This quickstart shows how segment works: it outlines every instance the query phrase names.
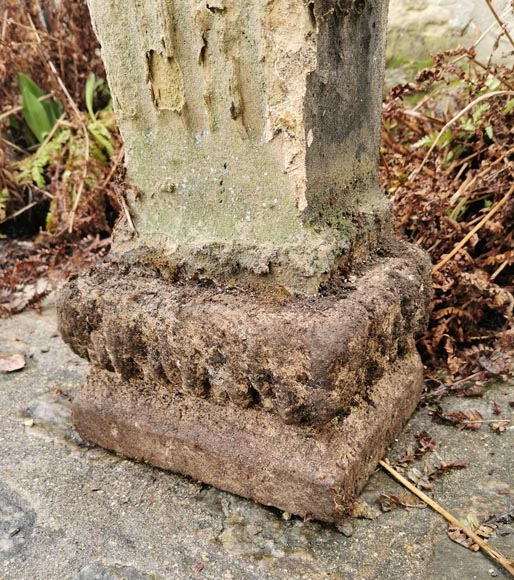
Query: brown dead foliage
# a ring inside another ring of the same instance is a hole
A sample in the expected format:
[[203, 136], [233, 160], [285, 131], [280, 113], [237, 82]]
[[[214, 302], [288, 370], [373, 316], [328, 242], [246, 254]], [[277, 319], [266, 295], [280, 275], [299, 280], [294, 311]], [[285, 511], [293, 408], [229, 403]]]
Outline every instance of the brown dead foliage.
[[[89, 128], [93, 122], [86, 111], [85, 96], [86, 80], [93, 72], [99, 79], [106, 77], [85, 1], [64, 0], [40, 2], [36, 0], [7, 0], [0, 5], [0, 184], [4, 205], [0, 207], [0, 236], [33, 241], [31, 245], [9, 245], [0, 239], [2, 263], [0, 273], [0, 315], [16, 312], [28, 305], [34, 305], [49, 291], [40, 280], [61, 268], [65, 273], [74, 270], [82, 258], [85, 264], [91, 263], [94, 253], [103, 252], [119, 209], [118, 201], [112, 186], [122, 158], [120, 141], [114, 122], [114, 116], [108, 109], [109, 96], [106, 92], [94, 94], [98, 123], [110, 128], [108, 153], [96, 142]], [[24, 140], [22, 132], [13, 128], [23, 123], [23, 114], [20, 110], [21, 96], [17, 78], [18, 72], [27, 75], [54, 101], [62, 103], [63, 113], [56, 128], [69, 136], [60, 150], [54, 151], [42, 173], [43, 185], [16, 179], [24, 162], [37, 154], [42, 146]], [[29, 288], [24, 298], [20, 295], [24, 286]], [[98, 244], [97, 235], [103, 240]]]
[[445, 412], [441, 406], [436, 407], [438, 408], [429, 411], [434, 422], [437, 422], [456, 426], [460, 430], [466, 429], [469, 430], [480, 430], [484, 421], [483, 417], [479, 411], [473, 409], [468, 411]]
[[[478, 63], [473, 50], [458, 49], [435, 55], [433, 68], [420, 72], [415, 83], [396, 87], [391, 92], [384, 107], [382, 152], [380, 169], [382, 183], [393, 201], [398, 229], [401, 234], [428, 252], [434, 264], [432, 314], [429, 329], [419, 342], [432, 382], [428, 400], [437, 400], [449, 391], [463, 395], [481, 395], [481, 382], [488, 377], [502, 375], [511, 368], [514, 343], [513, 307], [514, 299], [514, 71], [509, 67]], [[442, 379], [441, 366], [447, 369]]]
[[110, 244], [110, 238], [102, 239], [98, 236], [86, 236], [79, 240], [62, 240], [49, 237], [36, 244], [5, 240], [0, 243], [0, 317], [13, 315], [30, 306], [38, 308], [42, 299], [72, 275], [91, 265], [106, 253]]

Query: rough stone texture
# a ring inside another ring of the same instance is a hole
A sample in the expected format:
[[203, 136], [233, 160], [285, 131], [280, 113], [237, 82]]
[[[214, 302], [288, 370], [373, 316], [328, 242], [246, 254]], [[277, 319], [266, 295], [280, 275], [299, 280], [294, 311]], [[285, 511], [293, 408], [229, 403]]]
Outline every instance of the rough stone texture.
[[82, 437], [120, 454], [189, 476], [222, 489], [303, 517], [335, 522], [342, 520], [390, 442], [397, 435], [416, 406], [422, 384], [422, 370], [417, 353], [412, 353], [391, 366], [381, 380], [374, 383], [367, 401], [354, 406], [346, 416], [337, 417], [320, 427], [286, 425], [278, 418], [250, 408], [244, 409], [230, 405], [218, 405], [208, 400], [195, 399], [161, 391], [156, 395], [154, 385], [132, 379], [129, 384], [114, 374], [94, 369], [74, 402], [74, 425]]
[[166, 283], [157, 277], [120, 269], [116, 264], [104, 265], [70, 283], [59, 297], [61, 334], [77, 354], [86, 358], [97, 368], [104, 369], [135, 385], [139, 379], [169, 392], [205, 398], [221, 405], [226, 403], [271, 412], [288, 424], [322, 424], [367, 400], [375, 383], [397, 362], [415, 352], [414, 337], [424, 329], [430, 290], [428, 261], [418, 249], [399, 243], [392, 256], [379, 258], [361, 275], [335, 281], [326, 290], [326, 295], [313, 298], [253, 294], [235, 289], [189, 283]]
[[[471, 46], [484, 35], [483, 40], [477, 45], [477, 53], [479, 60], [487, 61], [500, 30], [484, 0], [390, 0], [388, 28], [387, 59], [388, 71], [386, 78], [389, 85], [395, 82], [404, 82], [408, 78], [402, 75], [402, 69], [408, 72], [410, 64], [418, 68], [428, 61], [430, 54], [459, 46]], [[498, 13], [504, 16], [504, 21], [511, 29], [514, 22], [509, 0], [493, 0], [493, 4]], [[507, 39], [503, 37], [493, 59], [497, 62], [505, 58], [512, 63], [511, 46]]]
[[128, 182], [134, 187], [128, 195], [139, 237], [131, 240], [130, 231], [118, 228], [115, 250], [119, 257], [157, 259], [175, 271], [231, 282], [243, 272], [256, 283], [266, 279], [315, 294], [321, 281], [328, 276], [339, 260], [347, 260], [357, 243], [366, 247], [377, 239], [378, 226], [390, 222], [390, 207], [378, 187], [377, 165], [380, 136], [381, 97], [387, 4], [384, 0], [297, 0], [255, 0], [242, 2], [169, 0], [132, 1], [89, 0], [93, 22], [99, 38], [121, 132], [124, 139]]
[[73, 350], [93, 363], [90, 378], [73, 405], [77, 431], [89, 441], [303, 516], [338, 522], [364, 484], [381, 454], [415, 407], [421, 388], [421, 365], [413, 340], [425, 325], [430, 289], [430, 265], [421, 252], [393, 239], [390, 204], [379, 189], [377, 172], [387, 2], [383, 0], [246, 0], [242, 2], [172, 0], [89, 0], [125, 145], [129, 204], [136, 227], [117, 225], [114, 245], [107, 262], [68, 284], [59, 297], [60, 331]]
[[[376, 519], [350, 518], [338, 527], [293, 517], [192, 480], [86, 445], [73, 431], [70, 415], [71, 398], [87, 377], [89, 364], [72, 353], [58, 336], [54, 306], [47, 301], [40, 313], [31, 311], [0, 321], [0, 354], [24, 354], [28, 363], [22, 371], [0, 375], [0, 502], [14, 500], [27, 516], [16, 517], [14, 524], [26, 538], [22, 549], [8, 554], [0, 550], [0, 579], [5, 580], [92, 580], [96, 578], [113, 580], [376, 580], [479, 580], [508, 578], [497, 565], [480, 552], [474, 553], [448, 540], [445, 521], [430, 509], [395, 507], [385, 514], [380, 508], [380, 495], [385, 494], [404, 497], [410, 505], [417, 501], [383, 471], [374, 472], [359, 501], [360, 513]], [[426, 430], [437, 442], [437, 450], [413, 464], [418, 467], [469, 458], [469, 468], [446, 473], [435, 481], [429, 494], [459, 518], [477, 517], [480, 522], [489, 514], [504, 514], [514, 504], [514, 430], [512, 422], [502, 434], [494, 433], [486, 423], [478, 433], [432, 422], [426, 406], [418, 409], [388, 454], [393, 462], [417, 445], [414, 435]], [[441, 403], [448, 412], [478, 410], [486, 420], [513, 419], [513, 382], [488, 384], [483, 398], [447, 398]], [[512, 523], [501, 524], [488, 543], [511, 558], [514, 553], [514, 527]], [[499, 416], [493, 415], [492, 401], [502, 408]]]
[[30, 539], [34, 524], [35, 517], [34, 513], [16, 493], [3, 485], [0, 480], [0, 560], [12, 557], [19, 553], [23, 553], [26, 544]]
[[429, 263], [418, 250], [399, 243], [390, 257], [383, 256], [350, 282], [334, 281], [326, 296], [312, 298], [264, 295], [195, 284], [170, 284], [144, 273], [122, 272], [116, 264], [106, 264], [70, 283], [59, 296], [60, 332], [78, 354], [94, 364], [88, 382], [75, 401], [74, 422], [82, 437], [108, 448], [196, 478], [216, 486], [296, 514], [337, 522], [361, 489], [380, 456], [416, 406], [421, 386], [421, 366], [413, 338], [424, 326], [429, 294]]

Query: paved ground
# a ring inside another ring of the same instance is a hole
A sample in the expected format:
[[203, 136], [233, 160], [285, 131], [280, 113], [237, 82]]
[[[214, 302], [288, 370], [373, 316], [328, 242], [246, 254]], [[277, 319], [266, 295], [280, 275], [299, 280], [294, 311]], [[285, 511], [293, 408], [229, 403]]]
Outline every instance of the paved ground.
[[[385, 514], [380, 508], [380, 494], [404, 495], [404, 490], [382, 471], [374, 474], [359, 503], [362, 518], [350, 518], [339, 530], [324, 524], [284, 518], [284, 514], [181, 477], [126, 460], [80, 442], [71, 425], [69, 407], [74, 392], [86, 378], [87, 365], [72, 354], [58, 337], [53, 305], [48, 303], [41, 314], [30, 312], [0, 322], [0, 354], [24, 353], [27, 363], [22, 371], [0, 375], [0, 579], [5, 580], [112, 580], [177, 579], [254, 580], [261, 579], [358, 580], [365, 579], [466, 580], [508, 577], [482, 553], [474, 553], [447, 539], [445, 521], [429, 509], [395, 507]], [[414, 435], [426, 429], [437, 442], [437, 453], [428, 453], [424, 460], [434, 463], [469, 459], [469, 467], [440, 476], [430, 494], [459, 517], [483, 517], [508, 512], [514, 505], [514, 424], [507, 423], [504, 433], [495, 434], [487, 423], [477, 433], [432, 423], [426, 409], [419, 410], [389, 454], [391, 458], [402, 456], [407, 448], [416, 445]], [[507, 404], [514, 399], [513, 384], [499, 383], [490, 386], [482, 399], [446, 399], [443, 404], [449, 410], [478, 409], [486, 419], [491, 419], [493, 400], [502, 408], [501, 419], [514, 419], [514, 410]], [[514, 559], [514, 523], [501, 525], [489, 543]]]

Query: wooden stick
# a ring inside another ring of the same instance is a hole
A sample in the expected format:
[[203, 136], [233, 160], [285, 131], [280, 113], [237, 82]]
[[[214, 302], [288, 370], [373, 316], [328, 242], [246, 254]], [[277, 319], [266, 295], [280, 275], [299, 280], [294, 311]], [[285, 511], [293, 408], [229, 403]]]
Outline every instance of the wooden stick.
[[514, 184], [501, 200], [494, 206], [490, 210], [474, 228], [454, 247], [450, 253], [440, 260], [440, 262], [433, 267], [432, 272], [433, 273], [437, 272], [463, 248], [475, 233], [479, 231], [506, 202], [514, 191]]
[[[7, 118], [11, 115], [16, 113], [22, 111], [23, 107], [21, 106], [15, 106], [0, 114], [0, 121], [2, 121]], [[49, 99], [53, 97], [55, 95], [52, 93], [50, 93], [37, 98], [37, 101], [41, 102]]]
[[511, 45], [514, 47], [514, 41], [507, 28], [505, 24], [502, 20], [501, 18], [496, 11], [493, 5], [491, 0], [486, 0], [486, 2], [489, 8], [500, 27], [505, 34]]
[[514, 578], [514, 568], [509, 560], [499, 552], [492, 548], [479, 536], [474, 532], [465, 526], [455, 517], [435, 501], [421, 491], [400, 474], [390, 465], [381, 459], [378, 464], [383, 468], [404, 486], [442, 516], [453, 525], [457, 527], [492, 558], [496, 561]]

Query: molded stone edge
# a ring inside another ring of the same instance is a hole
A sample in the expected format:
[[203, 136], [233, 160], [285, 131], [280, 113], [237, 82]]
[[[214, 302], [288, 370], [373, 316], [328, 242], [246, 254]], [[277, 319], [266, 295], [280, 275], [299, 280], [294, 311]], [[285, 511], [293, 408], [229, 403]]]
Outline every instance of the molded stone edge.
[[339, 522], [362, 489], [383, 453], [398, 434], [416, 407], [422, 388], [422, 366], [415, 352], [392, 365], [387, 374], [374, 385], [368, 401], [353, 408], [347, 417], [337, 417], [321, 427], [286, 425], [277, 417], [257, 409], [217, 404], [211, 401], [173, 394], [142, 381], [127, 383], [114, 373], [93, 368], [87, 383], [80, 391], [73, 404], [73, 417], [76, 428], [83, 438], [122, 455], [192, 477], [221, 489], [300, 516], [330, 522]]
[[63, 337], [77, 354], [89, 360], [93, 366], [115, 373], [127, 382], [142, 380], [154, 383], [167, 391], [219, 403], [255, 408], [277, 416], [285, 423], [322, 425], [338, 415], [347, 415], [355, 405], [367, 400], [374, 383], [387, 373], [391, 364], [415, 351], [414, 338], [424, 329], [430, 291], [428, 262], [412, 247], [401, 244], [397, 253], [377, 260], [363, 274], [335, 282], [325, 295], [313, 298], [271, 295], [195, 283], [170, 283], [144, 272], [122, 271], [114, 264], [104, 264], [68, 284], [58, 298], [60, 330]]

